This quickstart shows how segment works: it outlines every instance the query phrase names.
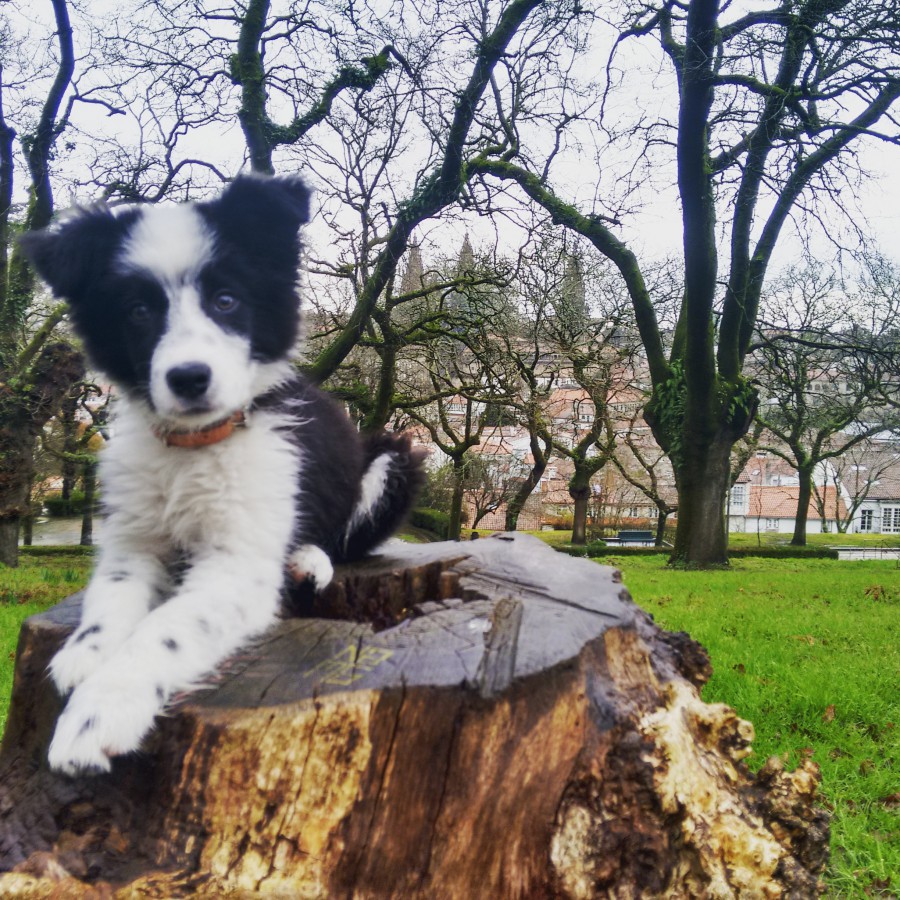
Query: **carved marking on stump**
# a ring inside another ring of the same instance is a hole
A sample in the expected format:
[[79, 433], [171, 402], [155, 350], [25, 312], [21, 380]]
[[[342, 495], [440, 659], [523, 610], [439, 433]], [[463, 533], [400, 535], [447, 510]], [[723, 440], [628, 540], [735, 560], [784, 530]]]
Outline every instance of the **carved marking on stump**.
[[315, 676], [323, 684], [347, 687], [359, 681], [366, 675], [375, 672], [381, 664], [393, 657], [394, 651], [384, 648], [368, 646], [348, 645], [342, 650], [303, 674], [308, 677]]

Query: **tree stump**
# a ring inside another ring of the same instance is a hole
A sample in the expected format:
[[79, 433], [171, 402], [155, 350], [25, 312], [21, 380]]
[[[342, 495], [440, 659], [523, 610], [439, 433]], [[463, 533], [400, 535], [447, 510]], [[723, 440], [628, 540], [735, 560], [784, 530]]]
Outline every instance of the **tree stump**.
[[613, 569], [558, 554], [533, 537], [502, 535], [464, 544], [390, 545], [382, 555], [345, 569], [317, 602], [316, 618], [285, 618], [262, 640], [228, 664], [212, 685], [180, 702], [161, 722], [142, 753], [117, 759], [107, 776], [67, 780], [46, 770], [45, 752], [60, 703], [45, 675], [48, 660], [77, 620], [78, 596], [25, 622], [19, 646], [12, 706], [0, 760], [0, 897], [81, 897], [488, 898], [809, 897], [817, 894], [827, 851], [827, 819], [814, 804], [818, 775], [811, 761], [789, 774], [772, 763], [754, 777], [740, 761], [749, 751], [753, 728], [725, 706], [703, 704], [697, 691], [710, 673], [706, 654], [687, 635], [662, 632], [630, 599]]

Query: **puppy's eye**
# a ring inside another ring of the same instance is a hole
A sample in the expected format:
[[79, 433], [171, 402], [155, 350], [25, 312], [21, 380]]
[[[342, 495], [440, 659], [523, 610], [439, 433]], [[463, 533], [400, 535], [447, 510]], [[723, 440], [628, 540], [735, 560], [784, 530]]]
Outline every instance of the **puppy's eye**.
[[239, 300], [232, 294], [225, 291], [220, 291], [213, 296], [211, 302], [212, 307], [218, 312], [223, 313], [228, 313], [234, 311], [239, 305]]
[[139, 324], [147, 322], [150, 318], [151, 314], [151, 310], [148, 304], [141, 302], [134, 302], [128, 309], [128, 318], [134, 323]]

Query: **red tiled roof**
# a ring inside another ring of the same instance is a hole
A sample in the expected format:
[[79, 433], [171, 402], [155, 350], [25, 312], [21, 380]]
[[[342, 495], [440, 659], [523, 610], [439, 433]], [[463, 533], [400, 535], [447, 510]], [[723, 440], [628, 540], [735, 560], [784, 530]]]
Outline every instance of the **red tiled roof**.
[[[795, 518], [799, 500], [799, 486], [767, 486], [751, 485], [747, 511], [747, 515], [769, 518]], [[825, 507], [827, 518], [835, 518], [835, 508], [841, 517], [847, 517], [846, 505], [833, 486], [824, 488]], [[821, 519], [814, 496], [809, 503], [808, 518], [812, 520]], [[821, 497], [822, 487], [816, 488]]]

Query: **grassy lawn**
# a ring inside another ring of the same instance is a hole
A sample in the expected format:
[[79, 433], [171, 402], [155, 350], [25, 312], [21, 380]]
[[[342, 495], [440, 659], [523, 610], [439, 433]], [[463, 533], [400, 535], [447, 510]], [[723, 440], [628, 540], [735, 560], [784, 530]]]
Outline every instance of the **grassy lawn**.
[[92, 565], [92, 557], [83, 555], [62, 553], [58, 555], [36, 556], [21, 555], [19, 568], [13, 569], [0, 565], [0, 734], [5, 727], [8, 703], [12, 687], [13, 665], [20, 627], [23, 620], [29, 616], [35, 614], [84, 587]]
[[[900, 547], [900, 535], [882, 534], [848, 534], [826, 533], [807, 535], [807, 542], [808, 546], [827, 547], [880, 546]], [[745, 548], [759, 546], [788, 545], [792, 535], [782, 534], [750, 534], [730, 533], [729, 538], [729, 545], [736, 548]]]
[[[807, 535], [807, 544], [811, 547], [831, 547], [876, 546], [900, 547], [900, 535], [878, 534], [844, 534], [827, 533]], [[752, 534], [730, 533], [729, 538], [729, 546], [739, 549], [761, 546], [788, 546], [792, 535], [768, 533]], [[540, 538], [554, 547], [570, 543], [572, 531], [537, 531], [527, 532]], [[464, 530], [464, 537], [468, 537], [468, 531]]]
[[822, 788], [827, 806], [832, 810], [832, 860], [828, 878], [829, 897], [897, 896], [900, 891], [900, 572], [895, 561], [862, 561], [745, 559], [734, 563], [730, 571], [692, 572], [666, 570], [663, 557], [622, 557], [603, 558], [602, 562], [621, 568], [625, 582], [637, 602], [668, 629], [688, 631], [709, 650], [715, 674], [703, 692], [706, 701], [727, 703], [755, 725], [757, 736], [750, 764], [758, 767], [771, 755], [780, 755], [790, 766], [809, 755], [822, 768]]

